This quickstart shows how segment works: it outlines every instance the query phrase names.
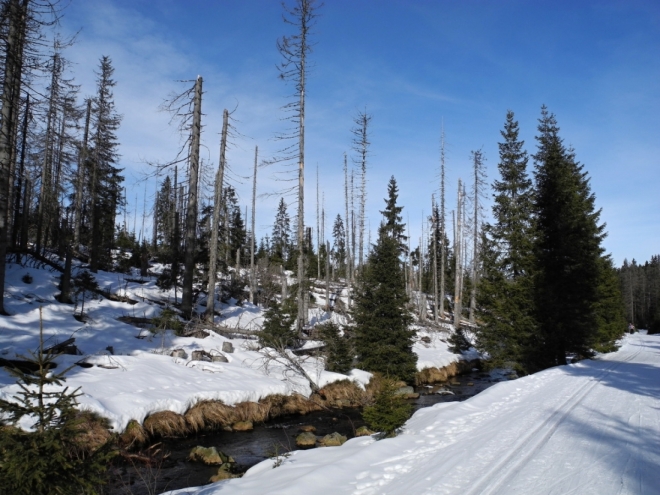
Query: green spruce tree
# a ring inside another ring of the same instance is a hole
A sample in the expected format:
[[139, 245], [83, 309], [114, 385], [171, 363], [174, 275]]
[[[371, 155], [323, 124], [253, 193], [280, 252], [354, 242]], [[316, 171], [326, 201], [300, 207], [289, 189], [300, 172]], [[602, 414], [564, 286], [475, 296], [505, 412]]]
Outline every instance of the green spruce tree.
[[[0, 399], [0, 414], [10, 426], [4, 427], [0, 439], [0, 493], [18, 495], [38, 495], [93, 494], [100, 493], [100, 488], [105, 482], [106, 468], [113, 454], [109, 443], [93, 449], [84, 446], [80, 439], [85, 432], [78, 417], [76, 398], [81, 394], [78, 389], [71, 391], [64, 386], [65, 375], [70, 368], [57, 372], [53, 371], [57, 354], [43, 351], [43, 331], [40, 331], [40, 348], [25, 359], [35, 371], [29, 372], [19, 369], [9, 370], [16, 378], [21, 391], [11, 400]], [[31, 431], [23, 431], [16, 425], [28, 418], [33, 423]]]
[[485, 225], [482, 237], [482, 276], [479, 283], [478, 300], [479, 318], [482, 323], [477, 330], [477, 347], [491, 356], [490, 366], [515, 368], [519, 373], [525, 373], [530, 365], [530, 352], [535, 343], [534, 337], [535, 327], [532, 284], [533, 244], [533, 220], [534, 216], [532, 183], [527, 173], [528, 156], [524, 148], [524, 142], [519, 139], [518, 122], [514, 120], [514, 113], [508, 110], [502, 136], [504, 141], [499, 144], [500, 160], [498, 166], [501, 179], [494, 181], [493, 223]]
[[355, 322], [355, 346], [360, 367], [368, 371], [379, 372], [388, 377], [412, 382], [416, 369], [416, 356], [412, 350], [414, 332], [408, 328], [412, 319], [406, 307], [408, 300], [405, 290], [403, 269], [399, 256], [402, 251], [402, 245], [404, 226], [401, 222], [401, 207], [396, 205], [397, 193], [396, 181], [392, 178], [389, 184], [386, 208], [383, 212], [384, 220], [379, 229], [379, 236], [359, 277], [352, 314]]
[[541, 368], [556, 365], [566, 364], [567, 353], [590, 355], [599, 333], [597, 307], [602, 298], [599, 288], [602, 280], [602, 241], [604, 237], [604, 225], [599, 223], [600, 211], [595, 209], [595, 196], [591, 191], [587, 174], [575, 158], [574, 152], [564, 146], [555, 117], [543, 105], [538, 131], [538, 152], [534, 155], [536, 188], [535, 201], [536, 218], [535, 261], [535, 309], [540, 332], [540, 343], [535, 361], [536, 365]]

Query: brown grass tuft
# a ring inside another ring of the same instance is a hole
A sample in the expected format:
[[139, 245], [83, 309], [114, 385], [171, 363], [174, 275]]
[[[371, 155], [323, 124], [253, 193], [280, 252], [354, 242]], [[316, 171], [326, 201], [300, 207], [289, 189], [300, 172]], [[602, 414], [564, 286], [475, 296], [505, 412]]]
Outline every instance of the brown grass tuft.
[[136, 445], [143, 445], [148, 439], [147, 433], [142, 426], [136, 420], [131, 420], [124, 431], [119, 437], [119, 444], [125, 448], [130, 448]]
[[78, 444], [87, 451], [94, 451], [111, 440], [113, 436], [109, 429], [108, 420], [95, 413], [88, 411], [82, 411], [77, 414], [77, 427], [80, 432], [76, 439]]
[[363, 404], [366, 392], [362, 389], [351, 380], [341, 380], [327, 385], [320, 390], [319, 395], [311, 397], [315, 402], [322, 399], [322, 405], [336, 407], [357, 407]]
[[185, 417], [171, 411], [161, 411], [148, 416], [143, 423], [143, 427], [150, 436], [159, 436], [172, 437], [181, 436], [187, 433], [189, 430]]

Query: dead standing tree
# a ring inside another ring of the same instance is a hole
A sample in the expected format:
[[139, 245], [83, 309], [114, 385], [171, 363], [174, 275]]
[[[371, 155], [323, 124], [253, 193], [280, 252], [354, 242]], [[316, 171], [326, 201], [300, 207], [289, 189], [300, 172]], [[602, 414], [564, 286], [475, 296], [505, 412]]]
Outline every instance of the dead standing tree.
[[470, 296], [469, 319], [470, 323], [475, 324], [475, 319], [477, 288], [480, 274], [479, 269], [480, 256], [479, 233], [480, 220], [483, 213], [483, 208], [479, 200], [484, 196], [485, 180], [485, 168], [484, 163], [485, 159], [481, 150], [471, 151], [471, 156], [473, 163], [473, 173], [474, 180], [472, 192], [473, 220], [473, 243], [471, 279], [471, 291]]
[[297, 265], [298, 287], [297, 299], [298, 303], [298, 315], [296, 321], [296, 328], [301, 334], [306, 321], [304, 298], [305, 257], [304, 198], [305, 138], [305, 110], [306, 80], [308, 71], [307, 58], [312, 49], [309, 37], [317, 16], [315, 0], [296, 0], [292, 9], [284, 6], [285, 12], [283, 16], [284, 22], [293, 26], [297, 29], [297, 33], [290, 36], [284, 36], [278, 40], [277, 46], [283, 60], [278, 66], [281, 80], [292, 81], [296, 89], [292, 96], [293, 100], [283, 107], [289, 114], [288, 118], [295, 126], [289, 133], [279, 137], [283, 139], [291, 139], [295, 143], [284, 149], [284, 156], [280, 157], [280, 161], [296, 160], [298, 164], [298, 177], [297, 198], [298, 202], [297, 221], [297, 238], [298, 256]]
[[223, 113], [223, 125], [222, 129], [218, 169], [216, 175], [214, 189], [214, 203], [213, 216], [209, 246], [209, 269], [208, 292], [206, 311], [206, 320], [212, 323], [214, 319], [215, 303], [215, 290], [217, 271], [218, 240], [220, 216], [223, 205], [222, 196], [225, 167], [225, 162], [229, 113], [226, 108]]
[[[164, 164], [155, 164], [157, 174], [168, 167], [175, 166], [175, 190], [178, 185], [176, 171], [178, 163], [188, 163], [188, 193], [185, 223], [185, 255], [181, 310], [186, 317], [191, 317], [193, 308], [193, 294], [192, 287], [195, 265], [194, 260], [198, 206], [197, 201], [199, 170], [199, 154], [201, 139], [201, 129], [202, 77], [198, 75], [193, 86], [179, 94], [172, 95], [159, 107], [171, 115], [170, 123], [176, 122], [178, 130], [185, 139], [174, 160]], [[174, 232], [175, 230], [175, 257], [178, 253], [178, 231], [179, 217], [178, 212], [183, 209], [182, 203], [176, 207]], [[175, 203], [183, 200], [182, 193], [175, 192]], [[175, 262], [172, 263], [173, 278], [178, 270], [178, 262], [175, 270]]]
[[353, 135], [353, 150], [357, 153], [357, 157], [353, 162], [359, 165], [360, 183], [360, 189], [359, 198], [360, 202], [358, 215], [359, 227], [358, 256], [358, 266], [361, 270], [364, 259], [364, 243], [365, 221], [366, 189], [366, 175], [368, 150], [370, 143], [368, 139], [368, 126], [372, 118], [366, 111], [359, 111], [354, 120], [355, 126], [351, 131]]

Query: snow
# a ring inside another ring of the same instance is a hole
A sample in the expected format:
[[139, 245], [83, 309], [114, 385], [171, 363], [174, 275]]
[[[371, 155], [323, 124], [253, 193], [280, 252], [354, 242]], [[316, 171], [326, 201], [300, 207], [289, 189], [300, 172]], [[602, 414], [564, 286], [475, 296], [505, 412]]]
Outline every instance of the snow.
[[[78, 399], [81, 409], [93, 411], [108, 419], [114, 431], [123, 432], [130, 420], [141, 422], [150, 414], [167, 410], [182, 414], [201, 400], [219, 400], [228, 405], [258, 400], [269, 395], [298, 393], [308, 396], [312, 391], [305, 380], [286, 371], [285, 367], [275, 362], [265, 363], [264, 354], [255, 350], [254, 340], [236, 338], [230, 339], [212, 332], [207, 338], [178, 337], [169, 332], [153, 335], [150, 331], [119, 321], [118, 317], [152, 318], [176, 299], [174, 290], [163, 291], [156, 286], [154, 276], [138, 283], [139, 275], [100, 271], [94, 275], [102, 290], [131, 300], [133, 304], [100, 298], [85, 301], [86, 322], [80, 322], [73, 317], [73, 306], [55, 301], [60, 273], [42, 264], [24, 260], [24, 264], [7, 263], [5, 307], [12, 316], [0, 316], [0, 358], [14, 359], [38, 348], [40, 317], [43, 323], [45, 347], [73, 338], [82, 356], [63, 355], [57, 358], [59, 370], [81, 361], [93, 366], [86, 369], [75, 365], [67, 375], [66, 385], [72, 389], [80, 387], [82, 394]], [[241, 306], [223, 304], [218, 307], [222, 314], [215, 322], [232, 329], [257, 330], [263, 325], [264, 311], [246, 302]], [[436, 334], [419, 332], [431, 337], [431, 344], [417, 343], [414, 349], [424, 366], [443, 366], [462, 357], [447, 351], [447, 344]], [[353, 370], [348, 376], [323, 370], [323, 362], [310, 357], [305, 364], [306, 371], [319, 387], [347, 378], [364, 387], [371, 375], [361, 370]], [[193, 350], [202, 350], [218, 355], [225, 341], [233, 343], [234, 353], [224, 353], [229, 363], [216, 363], [189, 360]], [[20, 390], [14, 379], [4, 368], [0, 368], [0, 398], [10, 400]], [[346, 322], [343, 316], [312, 307], [309, 317], [315, 322], [331, 321], [341, 324]], [[169, 357], [173, 348], [185, 351], [187, 359]], [[150, 269], [154, 273], [161, 273], [165, 267], [158, 264]], [[30, 284], [22, 280], [27, 273], [33, 278]], [[76, 262], [74, 271], [81, 269], [80, 263]]]
[[[83, 361], [93, 366], [86, 369], [75, 365], [67, 375], [66, 385], [72, 390], [80, 387], [82, 394], [78, 400], [81, 409], [93, 411], [108, 419], [115, 431], [123, 431], [130, 420], [143, 421], [149, 414], [167, 410], [182, 414], [201, 400], [219, 400], [228, 405], [249, 401], [256, 401], [269, 395], [298, 393], [308, 396], [311, 392], [309, 385], [302, 377], [293, 376], [276, 362], [265, 363], [263, 354], [256, 350], [254, 340], [236, 338], [230, 339], [212, 332], [207, 338], [178, 337], [168, 331], [155, 336], [149, 331], [118, 321], [118, 317], [151, 318], [159, 314], [163, 306], [175, 301], [174, 290], [163, 291], [156, 286], [153, 276], [142, 284], [133, 281], [139, 276], [99, 271], [94, 275], [101, 289], [133, 300], [134, 304], [100, 298], [85, 301], [85, 312], [90, 318], [84, 323], [73, 318], [73, 306], [56, 302], [59, 272], [30, 260], [25, 266], [13, 263], [7, 265], [5, 307], [12, 316], [0, 318], [0, 358], [14, 359], [38, 348], [40, 316], [43, 323], [45, 347], [61, 342], [73, 336], [82, 356], [63, 355], [57, 358], [59, 370]], [[219, 305], [223, 317], [216, 317], [216, 322], [233, 329], [258, 330], [263, 322], [264, 312], [256, 306], [247, 303], [242, 306]], [[351, 379], [361, 386], [368, 382], [370, 374], [355, 369], [348, 376], [323, 370], [323, 363], [314, 357], [305, 361], [306, 372], [321, 387], [338, 380]], [[235, 349], [234, 353], [223, 353], [229, 362], [223, 363], [189, 360], [193, 350], [204, 350], [212, 354], [219, 354], [225, 341], [230, 341]], [[0, 398], [10, 400], [20, 390], [15, 380], [4, 368], [0, 368]], [[169, 357], [173, 349], [185, 350], [188, 359]], [[25, 283], [22, 279], [27, 273], [32, 276], [32, 283]], [[154, 272], [162, 271], [163, 266], [156, 266]]]
[[225, 481], [199, 488], [174, 491], [169, 494], [212, 495], [260, 495], [264, 493], [294, 495], [321, 493], [364, 495], [455, 494], [467, 495], [592, 494], [660, 494], [660, 337], [636, 334], [626, 336], [619, 351], [591, 360], [554, 368], [514, 381], [502, 382], [463, 402], [444, 403], [418, 411], [407, 423], [402, 434], [392, 439], [356, 438], [339, 447], [294, 452], [276, 469], [272, 469], [273, 461], [267, 460], [251, 468], [243, 478]]

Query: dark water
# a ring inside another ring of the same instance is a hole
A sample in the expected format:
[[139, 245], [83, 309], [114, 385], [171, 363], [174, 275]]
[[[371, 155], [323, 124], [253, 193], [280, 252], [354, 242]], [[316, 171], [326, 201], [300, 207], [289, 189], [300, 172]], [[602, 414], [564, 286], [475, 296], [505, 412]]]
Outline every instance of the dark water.
[[[197, 445], [208, 447], [215, 446], [219, 450], [233, 457], [236, 462], [236, 471], [240, 473], [265, 459], [297, 449], [295, 440], [301, 426], [310, 425], [315, 427], [317, 436], [338, 432], [350, 438], [355, 437], [355, 430], [364, 424], [359, 409], [334, 409], [302, 415], [282, 417], [255, 427], [251, 432], [235, 432], [221, 431], [204, 433], [182, 439], [166, 439], [156, 446], [166, 457], [150, 466], [125, 464], [115, 469], [115, 479], [108, 493], [112, 495], [126, 494], [139, 495], [149, 495], [175, 489], [207, 484], [209, 480], [218, 470], [218, 466], [208, 466], [186, 460], [190, 450]], [[442, 402], [462, 401], [484, 390], [498, 381], [506, 379], [502, 376], [476, 372], [456, 377], [447, 383], [418, 387], [419, 399], [413, 400], [415, 410]]]

